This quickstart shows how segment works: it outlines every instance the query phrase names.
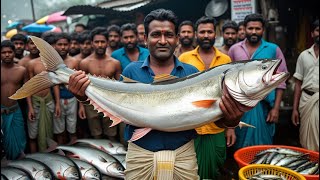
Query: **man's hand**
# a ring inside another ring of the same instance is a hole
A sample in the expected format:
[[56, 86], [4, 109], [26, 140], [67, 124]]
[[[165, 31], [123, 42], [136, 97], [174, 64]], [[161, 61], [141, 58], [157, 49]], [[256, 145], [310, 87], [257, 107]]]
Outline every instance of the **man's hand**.
[[222, 100], [219, 104], [221, 110], [222, 110], [224, 118], [223, 124], [226, 126], [231, 127], [237, 126], [239, 124], [240, 120], [240, 119], [244, 113], [238, 107], [232, 98], [227, 94], [222, 96]]
[[28, 120], [32, 122], [36, 121], [35, 120], [34, 109], [33, 108], [29, 108], [28, 113]]
[[272, 108], [270, 112], [268, 114], [266, 122], [275, 123], [277, 123], [279, 118], [279, 109], [275, 108]]
[[83, 104], [80, 102], [79, 101], [80, 105], [79, 103], [79, 109], [78, 114], [81, 120], [82, 119], [86, 119], [85, 109]]
[[68, 88], [69, 91], [74, 94], [77, 99], [81, 101], [83, 101], [87, 100], [87, 96], [85, 95], [85, 91], [89, 84], [90, 84], [90, 80], [89, 79], [86, 75], [84, 71], [77, 71], [71, 75], [69, 79]]
[[296, 126], [298, 126], [300, 122], [299, 118], [299, 114], [298, 110], [293, 110], [291, 119], [293, 124]]
[[55, 106], [55, 115], [54, 113], [55, 117], [60, 117], [61, 113], [60, 102], [57, 102]]
[[227, 147], [230, 147], [234, 145], [236, 141], [236, 137], [235, 130], [234, 128], [226, 128], [225, 133], [227, 143]]

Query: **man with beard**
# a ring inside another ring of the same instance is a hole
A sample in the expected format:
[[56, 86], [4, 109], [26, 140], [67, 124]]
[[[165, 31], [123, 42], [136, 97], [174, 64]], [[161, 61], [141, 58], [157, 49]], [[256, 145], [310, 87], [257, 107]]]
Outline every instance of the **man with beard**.
[[240, 21], [238, 24], [238, 35], [237, 33], [238, 42], [241, 41], [243, 41], [246, 37], [245, 29], [244, 22], [245, 21]]
[[[194, 129], [190, 130], [175, 132], [166, 132], [155, 130], [150, 131], [144, 136], [138, 140], [129, 143], [126, 159], [126, 165], [125, 178], [130, 180], [151, 179], [175, 179], [192, 180], [199, 179], [193, 140], [197, 135]], [[177, 18], [172, 11], [163, 9], [158, 9], [151, 12], [145, 17], [144, 21], [147, 45], [150, 51], [150, 55], [143, 61], [139, 61], [129, 64], [123, 72], [123, 75], [131, 79], [144, 83], [152, 83], [158, 75], [168, 74], [178, 77], [184, 77], [192, 74], [198, 72], [196, 68], [188, 64], [180, 62], [173, 54], [178, 42], [178, 31]], [[217, 122], [226, 123], [231, 126], [239, 123], [238, 119], [241, 117], [242, 113], [228, 96], [223, 96], [220, 106], [224, 114], [225, 119]], [[69, 78], [69, 85], [70, 91], [74, 93], [81, 101], [87, 98], [84, 92], [90, 82], [84, 73], [76, 72]], [[141, 130], [141, 128], [130, 125], [126, 125], [125, 134], [126, 141], [131, 138], [135, 130]]]
[[14, 62], [14, 56], [15, 47], [13, 43], [9, 40], [5, 40], [1, 42], [1, 130], [3, 130], [3, 143], [6, 154], [6, 158], [10, 160], [14, 160], [18, 158], [23, 154], [26, 146], [26, 133], [25, 133], [23, 116], [17, 101], [8, 98], [18, 90], [23, 84], [26, 80], [26, 68], [15, 63]]
[[142, 23], [137, 25], [138, 41], [138, 45], [141, 47], [146, 48], [144, 34], [145, 36], [145, 31], [144, 24]]
[[[51, 91], [50, 93], [50, 88], [41, 91], [27, 98], [28, 106], [28, 119], [27, 123], [28, 127], [28, 133], [29, 139], [30, 153], [34, 153], [38, 151], [43, 151], [47, 149], [47, 138], [53, 138], [53, 110], [55, 116], [60, 116], [60, 107], [59, 98], [60, 100], [59, 91], [59, 86], [57, 85], [53, 87], [53, 91], [55, 102], [53, 99]], [[43, 71], [47, 70], [41, 61], [40, 57], [39, 57], [27, 63], [28, 78], [30, 79]], [[55, 32], [46, 32], [42, 34], [41, 38], [53, 46], [55, 41]]]
[[112, 52], [120, 48], [121, 44], [120, 43], [120, 27], [117, 25], [113, 25], [115, 24], [111, 25], [107, 28], [108, 40], [107, 38], [108, 44], [108, 48], [107, 46], [106, 52], [109, 56], [113, 53]]
[[27, 63], [31, 60], [39, 57], [39, 53], [40, 53], [38, 49], [31, 39], [32, 38], [28, 38], [28, 42], [27, 43], [26, 48], [29, 52], [29, 54], [23, 57], [18, 63], [20, 65], [26, 67]]
[[[111, 57], [106, 53], [108, 34], [106, 28], [101, 27], [97, 27], [90, 32], [90, 36], [92, 43], [92, 45], [94, 52], [86, 58], [80, 62], [80, 70], [84, 71], [84, 72], [107, 78], [116, 79], [118, 80], [122, 71], [121, 68], [120, 62]], [[88, 123], [91, 135], [96, 139], [102, 139], [103, 135], [107, 138], [111, 140], [116, 140], [117, 130], [117, 126], [109, 127], [112, 123], [109, 117], [103, 117], [103, 113], [98, 113], [93, 107], [92, 105], [85, 104], [85, 113], [87, 120], [88, 118]]]
[[318, 19], [313, 22], [311, 30], [312, 30], [311, 35], [315, 43], [308, 49], [302, 52], [299, 56], [297, 61], [296, 70], [294, 74], [295, 82], [294, 95], [294, 99], [292, 115], [292, 121], [295, 126], [300, 125], [300, 144], [305, 148], [310, 150], [319, 152], [319, 21]]
[[137, 36], [138, 36], [137, 32], [136, 25], [131, 23], [127, 23], [127, 24], [122, 25], [120, 30], [121, 42], [122, 43], [124, 47], [121, 48], [113, 52], [111, 55], [113, 58], [118, 60], [121, 64], [121, 68], [124, 69], [129, 63], [137, 61], [144, 61], [149, 54], [149, 51], [145, 48], [140, 47], [136, 44], [138, 44]]
[[[59, 117], [55, 117], [53, 121], [54, 131], [54, 135], [55, 133], [59, 145], [65, 143], [64, 133], [66, 128], [69, 135], [70, 142], [74, 142], [77, 138], [76, 133], [77, 111], [78, 107], [77, 100], [72, 93], [68, 91], [65, 85], [59, 85], [60, 91], [60, 100], [61, 114]], [[58, 53], [61, 57], [68, 68], [73, 69], [78, 69], [78, 61], [74, 58], [68, 55], [70, 42], [71, 42], [70, 37], [67, 33], [57, 33], [55, 36], [55, 42], [53, 47]]]
[[178, 37], [179, 35], [179, 40], [180, 44], [176, 47], [174, 54], [177, 57], [179, 57], [182, 53], [193, 50], [194, 49], [193, 45], [194, 41], [194, 35], [195, 37], [194, 30], [194, 26], [192, 22], [190, 21], [183, 21], [179, 26]]
[[[235, 134], [233, 128], [226, 128], [227, 144], [225, 137], [225, 128], [220, 128], [214, 123], [210, 123], [196, 129], [198, 136], [195, 140], [195, 148], [197, 156], [197, 160], [199, 168], [198, 173], [201, 179], [217, 179], [219, 175], [219, 170], [223, 165], [226, 158], [226, 144], [231, 147], [235, 142]], [[230, 57], [220, 52], [217, 48], [213, 46], [215, 42], [216, 32], [216, 20], [212, 17], [206, 17], [204, 16], [197, 20], [196, 25], [196, 37], [198, 45], [194, 50], [184, 53], [179, 57], [180, 61], [194, 66], [200, 71], [206, 70], [210, 68], [231, 62]]]
[[70, 42], [69, 51], [69, 55], [73, 57], [79, 54], [80, 52], [79, 34], [79, 33], [74, 32], [70, 34]]
[[87, 57], [91, 54], [93, 49], [92, 48], [92, 44], [91, 39], [89, 35], [90, 35], [90, 31], [86, 30], [79, 34], [79, 39], [78, 39], [80, 47], [80, 53], [74, 57], [78, 62], [79, 65], [81, 61]]
[[237, 42], [237, 38], [238, 26], [236, 22], [232, 21], [227, 21], [222, 27], [223, 39], [224, 43], [222, 47], [219, 48], [220, 51], [225, 54], [228, 55], [228, 52], [231, 46]]
[[14, 43], [15, 49], [15, 61], [17, 62], [25, 56], [26, 54], [25, 50], [27, 42], [27, 37], [24, 35], [19, 33], [14, 35], [13, 35], [10, 40]]
[[[242, 129], [236, 128], [237, 141], [235, 145], [236, 149], [248, 146], [264, 144], [273, 144], [273, 137], [275, 133], [275, 123], [278, 122], [280, 105], [282, 98], [283, 90], [287, 87], [284, 81], [263, 100], [258, 103], [254, 108], [244, 114], [242, 121], [246, 123], [250, 124], [256, 127], [259, 131], [255, 129], [249, 128]], [[250, 14], [245, 17], [244, 22], [245, 29], [246, 33], [246, 39], [233, 45], [229, 50], [229, 55], [233, 61], [250, 60], [248, 59], [256, 60], [258, 59], [273, 58], [282, 59], [280, 66], [278, 70], [282, 72], [287, 72], [287, 68], [285, 59], [283, 54], [279, 47], [275, 44], [266, 41], [262, 38], [265, 28], [265, 20], [261, 14]]]

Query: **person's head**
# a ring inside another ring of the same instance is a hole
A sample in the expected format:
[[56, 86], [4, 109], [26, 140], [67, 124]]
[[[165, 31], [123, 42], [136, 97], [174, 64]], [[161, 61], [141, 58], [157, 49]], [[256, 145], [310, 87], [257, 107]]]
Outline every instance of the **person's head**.
[[9, 40], [5, 40], [1, 42], [1, 62], [4, 63], [13, 63], [13, 62], [15, 55], [15, 48], [14, 43]]
[[22, 58], [27, 42], [27, 37], [24, 35], [19, 33], [14, 35], [13, 35], [10, 40], [11, 40], [11, 43], [12, 41], [15, 47], [15, 56], [18, 58]]
[[92, 46], [96, 55], [103, 56], [105, 55], [107, 46], [107, 42], [108, 36], [107, 29], [104, 27], [95, 27], [90, 33], [90, 37], [92, 42]]
[[170, 10], [162, 9], [158, 9], [152, 11], [145, 17], [144, 22], [147, 47], [149, 48], [150, 56], [152, 58], [159, 61], [163, 61], [167, 60], [172, 57], [175, 49], [178, 43], [178, 35], [177, 37], [178, 29], [178, 21], [177, 16]]
[[205, 49], [207, 50], [212, 48], [215, 42], [216, 32], [216, 25], [215, 27], [216, 22], [215, 18], [211, 17], [204, 16], [200, 18], [199, 18], [196, 23], [196, 31], [197, 43], [198, 43], [200, 48]]
[[74, 32], [70, 34], [70, 39], [69, 54], [70, 56], [74, 56], [80, 53], [79, 35], [79, 33]]
[[53, 46], [55, 42], [55, 37], [56, 33], [54, 32], [46, 32], [42, 34], [41, 37], [42, 39], [48, 43]]
[[138, 40], [138, 44], [143, 47], [145, 47], [145, 37], [144, 39], [145, 31], [144, 24], [142, 23], [137, 25]]
[[110, 25], [107, 29], [108, 39], [107, 38], [108, 44], [108, 46], [112, 49], [118, 49], [120, 46], [120, 27], [118, 25], [112, 24], [114, 25]]
[[34, 43], [31, 38], [28, 38], [28, 42], [27, 43], [26, 48], [30, 53], [30, 55], [35, 56], [39, 56], [40, 51], [38, 49]]
[[92, 52], [92, 42], [90, 36], [90, 31], [86, 30], [82, 32], [79, 35], [79, 40], [81, 53], [85, 56], [87, 56], [91, 54]]
[[319, 47], [319, 19], [315, 20], [312, 24], [311, 31], [312, 29], [311, 36], [314, 40], [314, 43], [318, 45]]
[[246, 33], [246, 37], [249, 43], [254, 44], [260, 43], [261, 40], [264, 32], [265, 24], [265, 20], [261, 14], [254, 13], [246, 16], [244, 20], [245, 29]]
[[86, 30], [86, 26], [84, 24], [80, 23], [79, 23], [75, 25], [74, 32], [79, 33], [84, 32], [82, 31]]
[[136, 25], [132, 23], [125, 23], [127, 24], [123, 24], [120, 29], [121, 42], [125, 49], [129, 51], [131, 51], [137, 48], [138, 41], [138, 37]]
[[238, 26], [236, 22], [234, 21], [226, 21], [222, 27], [222, 31], [223, 35], [224, 45], [227, 45], [225, 46], [230, 47], [237, 42], [237, 36]]
[[68, 55], [70, 43], [70, 38], [69, 34], [65, 33], [56, 33], [55, 38], [55, 40], [54, 47], [59, 54], [63, 59]]
[[244, 22], [245, 21], [240, 21], [238, 24], [238, 34], [237, 35], [238, 41], [241, 41], [245, 39], [246, 37], [245, 29]]
[[186, 47], [191, 47], [193, 44], [195, 34], [195, 30], [194, 27], [193, 22], [192, 22], [188, 20], [181, 22], [178, 28], [178, 31], [179, 41], [181, 45], [181, 46]]

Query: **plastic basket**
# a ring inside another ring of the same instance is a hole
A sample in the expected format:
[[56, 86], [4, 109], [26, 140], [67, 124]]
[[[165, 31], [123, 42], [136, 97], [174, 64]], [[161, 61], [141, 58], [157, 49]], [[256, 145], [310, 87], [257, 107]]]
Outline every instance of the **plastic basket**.
[[[259, 145], [257, 146], [251, 146], [243, 148], [240, 149], [235, 152], [234, 157], [240, 169], [241, 168], [245, 166], [248, 166], [251, 161], [253, 160], [255, 155], [263, 150], [279, 147], [281, 148], [285, 148], [297, 151], [304, 153], [309, 154], [310, 161], [319, 162], [319, 153], [314, 151], [312, 151], [305, 149], [297, 147], [288, 146], [278, 145]], [[319, 180], [319, 175], [302, 175], [308, 180]]]
[[261, 172], [261, 174], [274, 175], [278, 175], [284, 177], [288, 180], [306, 180], [306, 178], [298, 173], [291, 170], [290, 169], [278, 166], [269, 165], [259, 164], [253, 164], [255, 165], [250, 165], [243, 167], [239, 170], [239, 179], [242, 180], [246, 180], [253, 176], [255, 174], [259, 172]]

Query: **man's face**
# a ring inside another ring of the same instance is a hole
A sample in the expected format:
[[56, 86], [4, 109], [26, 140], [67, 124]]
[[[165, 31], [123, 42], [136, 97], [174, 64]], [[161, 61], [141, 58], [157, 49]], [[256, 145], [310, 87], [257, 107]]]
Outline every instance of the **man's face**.
[[224, 44], [228, 47], [230, 47], [237, 42], [237, 31], [235, 29], [231, 28], [226, 28], [223, 33]]
[[112, 48], [118, 48], [120, 44], [120, 34], [114, 31], [110, 31], [112, 32], [109, 32], [108, 37], [108, 45]]
[[92, 42], [89, 40], [85, 40], [84, 42], [80, 44], [81, 53], [87, 56], [91, 54], [92, 52]]
[[317, 28], [316, 27], [314, 31], [312, 31], [311, 35], [313, 39], [315, 44], [319, 45], [319, 25]]
[[4, 63], [12, 63], [14, 59], [15, 55], [15, 54], [12, 48], [8, 47], [5, 47], [1, 48], [1, 61]]
[[96, 54], [101, 56], [104, 55], [105, 55], [107, 46], [107, 40], [105, 36], [103, 35], [95, 35], [92, 42], [92, 46]]
[[157, 60], [162, 61], [162, 60], [166, 60], [173, 56], [174, 51], [177, 45], [178, 39], [178, 37], [175, 32], [175, 26], [172, 22], [168, 21], [163, 21], [153, 20], [149, 25], [148, 29], [149, 31], [146, 42], [150, 52], [150, 55]]
[[237, 37], [238, 35], [238, 40], [241, 41], [245, 39], [246, 38], [245, 27], [246, 26], [243, 25], [239, 26], [238, 33]]
[[80, 45], [78, 41], [76, 40], [71, 40], [70, 43], [69, 50], [69, 54], [72, 56], [76, 55], [80, 53]]
[[246, 33], [246, 37], [249, 42], [250, 43], [255, 44], [259, 43], [262, 38], [262, 37], [264, 30], [262, 23], [258, 21], [252, 21], [248, 22], [245, 29]]
[[211, 23], [206, 23], [204, 24], [199, 24], [198, 26], [196, 36], [197, 34], [197, 41], [200, 47], [200, 48], [204, 49], [208, 49], [212, 48], [215, 42], [215, 36], [216, 34], [214, 29], [214, 25]]
[[139, 24], [137, 27], [138, 37], [138, 43], [140, 44], [144, 44], [144, 41], [145, 29], [143, 24]]
[[123, 44], [125, 49], [130, 51], [131, 50], [135, 49], [137, 46], [137, 35], [131, 30], [126, 30], [128, 31], [123, 31], [121, 39], [121, 41]]
[[25, 49], [26, 44], [21, 40], [16, 40], [14, 41], [13, 41], [15, 48], [15, 54], [18, 55], [22, 55]]
[[188, 47], [192, 46], [194, 38], [194, 30], [192, 26], [188, 25], [183, 25], [182, 27], [181, 25], [180, 31], [178, 35], [179, 36], [179, 40], [182, 46]]
[[67, 56], [69, 49], [69, 45], [70, 45], [68, 40], [66, 39], [59, 39], [54, 45], [54, 47], [61, 57], [63, 57]]
[[30, 53], [32, 55], [38, 55], [40, 53], [38, 49], [32, 40], [29, 40], [27, 44], [27, 49]]

